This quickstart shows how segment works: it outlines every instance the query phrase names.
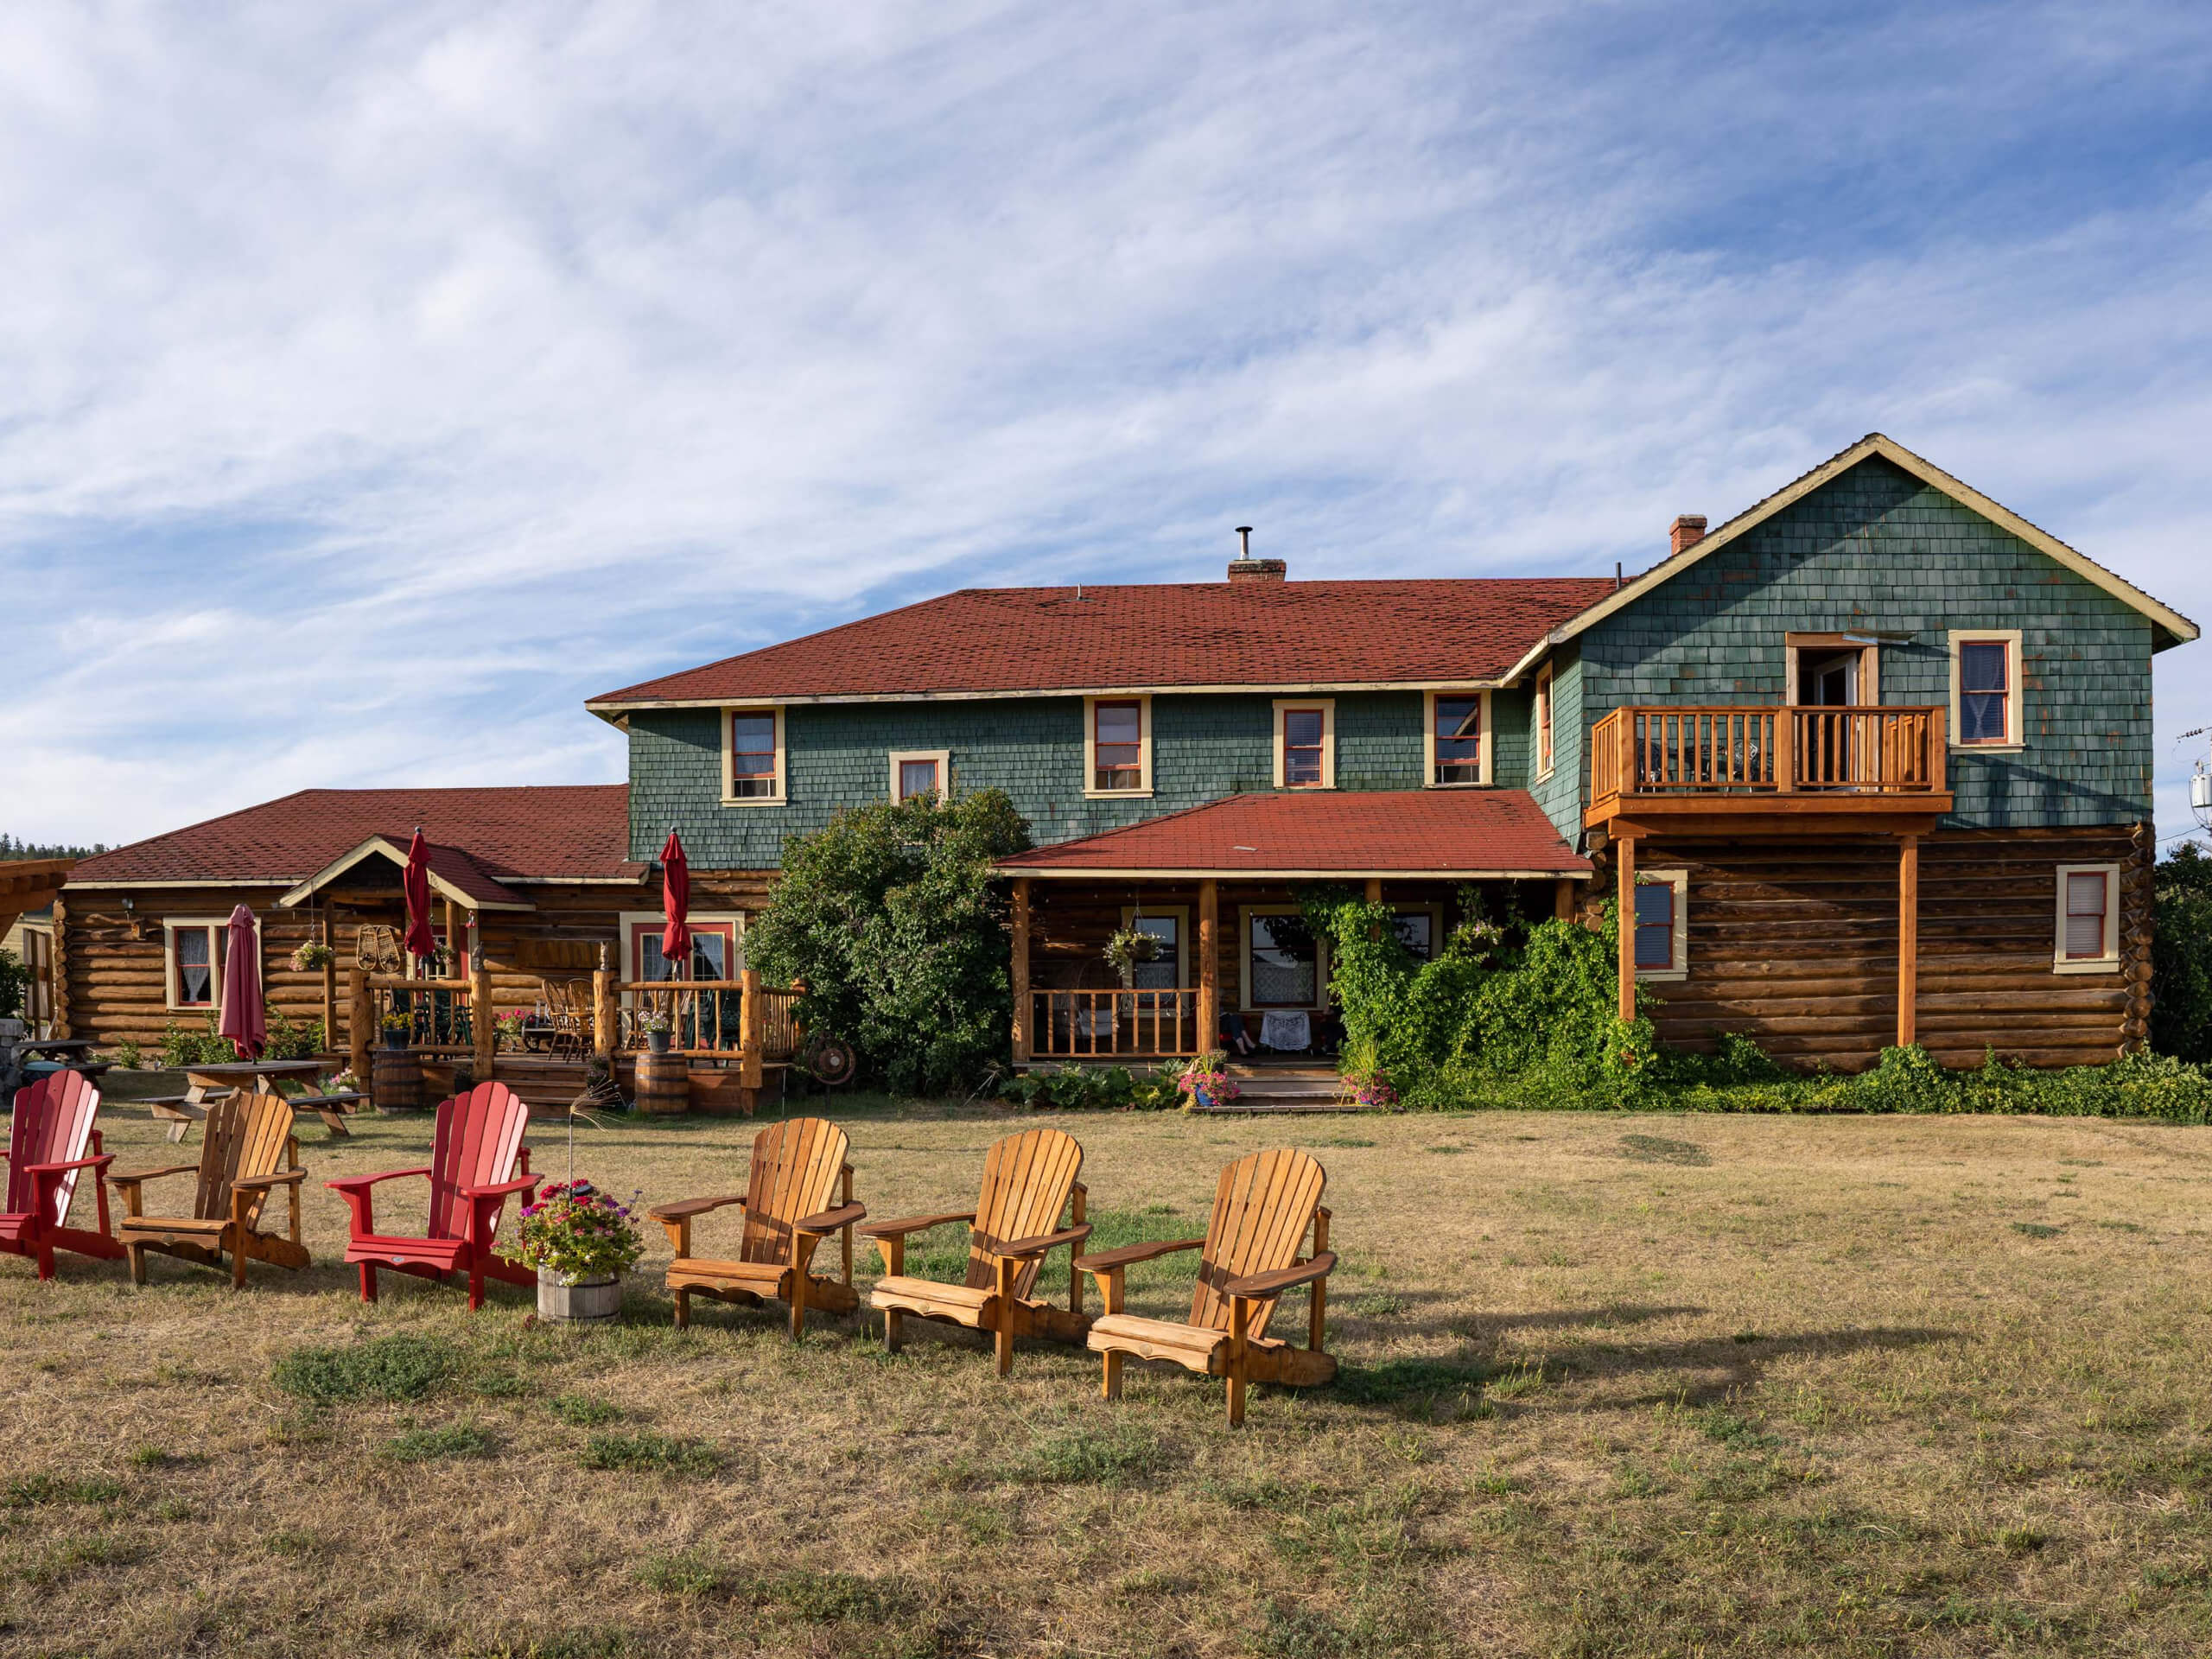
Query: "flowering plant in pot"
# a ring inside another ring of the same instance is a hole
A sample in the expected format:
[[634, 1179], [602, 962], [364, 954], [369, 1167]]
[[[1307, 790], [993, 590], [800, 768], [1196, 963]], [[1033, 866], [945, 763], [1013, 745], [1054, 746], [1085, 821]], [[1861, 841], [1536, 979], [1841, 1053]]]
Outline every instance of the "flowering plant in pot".
[[1158, 960], [1162, 943], [1156, 936], [1133, 927], [1118, 930], [1109, 937], [1103, 949], [1104, 958], [1120, 976], [1124, 985], [1132, 984], [1136, 964]]
[[1219, 1051], [1194, 1057], [1178, 1079], [1177, 1086], [1185, 1097], [1184, 1110], [1204, 1109], [1233, 1101], [1242, 1095], [1241, 1086], [1225, 1072], [1225, 1055]]
[[645, 1038], [649, 1052], [658, 1055], [668, 1053], [670, 1046], [671, 1022], [667, 1014], [654, 1012], [644, 1014], [640, 1021], [640, 1028]]
[[330, 1094], [359, 1092], [363, 1085], [359, 1077], [348, 1066], [326, 1078], [322, 1085], [323, 1093]]
[[1380, 1067], [1370, 1067], [1363, 1069], [1347, 1069], [1342, 1075], [1342, 1098], [1348, 1103], [1371, 1109], [1395, 1110], [1399, 1109], [1399, 1096]]
[[542, 1188], [537, 1200], [523, 1209], [515, 1247], [502, 1253], [537, 1272], [539, 1318], [549, 1320], [612, 1320], [621, 1309], [621, 1276], [640, 1259], [644, 1249], [631, 1210], [586, 1179], [575, 1179]]
[[384, 1015], [381, 1021], [385, 1044], [388, 1048], [403, 1049], [406, 1046], [413, 1027], [412, 1013], [395, 1011]]
[[291, 954], [289, 960], [292, 970], [303, 972], [318, 970], [336, 961], [336, 954], [333, 947], [317, 941], [311, 940], [300, 944]]

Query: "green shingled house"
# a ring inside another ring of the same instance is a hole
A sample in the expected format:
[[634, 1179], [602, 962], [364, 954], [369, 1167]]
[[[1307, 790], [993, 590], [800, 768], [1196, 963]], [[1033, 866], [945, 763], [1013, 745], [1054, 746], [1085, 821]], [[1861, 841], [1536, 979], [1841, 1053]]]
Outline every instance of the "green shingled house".
[[[2152, 655], [2198, 632], [2158, 601], [1884, 436], [1874, 434], [1709, 533], [1703, 518], [1676, 519], [1667, 558], [1634, 579], [1291, 581], [1282, 561], [1239, 556], [1220, 582], [963, 591], [592, 699], [630, 740], [630, 858], [649, 861], [672, 827], [741, 927], [792, 834], [819, 827], [841, 805], [926, 792], [1001, 787], [1030, 820], [1039, 849], [1011, 860], [1019, 1058], [1187, 1054], [1230, 1030], [1283, 1046], [1326, 1039], [1328, 961], [1295, 924], [1297, 887], [1313, 880], [1355, 883], [1394, 905], [1410, 946], [1433, 949], [1471, 887], [1491, 913], [1585, 915], [1617, 893], [1624, 968], [1662, 999], [1662, 1036], [1691, 1045], [1745, 1030], [1778, 1055], [1854, 1067], [1891, 1042], [1919, 1040], [1948, 1064], [1978, 1063], [1986, 1045], [2038, 1064], [2102, 1059], [2143, 1039], [2149, 1006]], [[1126, 987], [1100, 954], [1107, 934], [1134, 925], [1160, 941]]]

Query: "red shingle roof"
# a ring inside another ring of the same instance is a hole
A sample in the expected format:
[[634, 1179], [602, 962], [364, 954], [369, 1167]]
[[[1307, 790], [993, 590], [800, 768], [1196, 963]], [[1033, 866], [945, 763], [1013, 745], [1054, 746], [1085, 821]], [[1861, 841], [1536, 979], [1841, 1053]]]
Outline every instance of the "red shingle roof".
[[1573, 851], [1528, 792], [1516, 790], [1441, 790], [1394, 791], [1293, 791], [1243, 794], [1102, 834], [1010, 856], [997, 866], [1007, 874], [1277, 876], [1432, 875], [1459, 880], [1483, 875], [1589, 876], [1592, 867]]
[[[386, 836], [404, 849], [416, 825], [441, 849], [459, 849], [481, 874], [493, 879], [637, 876], [645, 867], [627, 861], [628, 820], [626, 785], [463, 789], [308, 790], [82, 860], [71, 874], [72, 884], [185, 880], [297, 883], [374, 836]], [[458, 885], [466, 880], [457, 868], [449, 872]]]
[[1615, 591], [1611, 580], [1555, 578], [1154, 584], [1075, 588], [967, 589], [593, 698], [592, 708], [640, 702], [1235, 685], [1262, 687], [1458, 683], [1495, 678], [1513, 666], [1545, 632]]

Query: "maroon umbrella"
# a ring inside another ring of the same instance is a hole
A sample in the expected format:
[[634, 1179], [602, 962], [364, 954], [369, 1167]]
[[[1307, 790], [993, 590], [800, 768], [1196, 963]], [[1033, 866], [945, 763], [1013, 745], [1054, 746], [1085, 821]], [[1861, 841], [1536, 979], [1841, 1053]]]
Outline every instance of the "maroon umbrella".
[[436, 944], [430, 922], [431, 896], [429, 877], [429, 849], [420, 828], [416, 828], [410, 842], [403, 880], [408, 926], [404, 944], [410, 956], [427, 958], [436, 951]]
[[672, 829], [659, 855], [664, 867], [664, 913], [666, 924], [662, 937], [662, 950], [671, 976], [687, 976], [679, 965], [688, 964], [692, 935], [687, 921], [690, 894], [688, 861], [677, 833]]
[[266, 1042], [266, 1024], [261, 980], [257, 937], [252, 912], [242, 904], [235, 908], [227, 923], [219, 1034], [231, 1039], [240, 1060], [257, 1059]]

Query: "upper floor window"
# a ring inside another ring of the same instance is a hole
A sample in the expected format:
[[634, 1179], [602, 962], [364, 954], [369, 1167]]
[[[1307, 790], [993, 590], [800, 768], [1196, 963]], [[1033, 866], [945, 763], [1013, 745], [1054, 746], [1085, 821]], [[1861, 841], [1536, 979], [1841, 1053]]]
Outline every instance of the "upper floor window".
[[730, 709], [724, 713], [723, 753], [723, 804], [779, 804], [786, 798], [783, 709], [779, 708]]
[[1086, 697], [1086, 795], [1150, 795], [1151, 789], [1150, 699], [1144, 697], [1119, 698]]
[[1955, 747], [2011, 748], [2023, 746], [2020, 696], [2021, 635], [2018, 630], [1956, 631], [1950, 635], [1952, 742]]
[[1433, 692], [1427, 694], [1427, 742], [1429, 785], [1434, 787], [1487, 784], [1490, 780], [1487, 693], [1473, 692], [1461, 694]]
[[1334, 788], [1333, 701], [1321, 700], [1309, 702], [1278, 701], [1274, 705], [1274, 785], [1279, 788]]
[[927, 795], [947, 798], [950, 791], [950, 759], [948, 751], [912, 752], [893, 752], [889, 755], [891, 794], [894, 803]]
[[2113, 972], [2119, 969], [2118, 911], [2120, 866], [2113, 864], [2088, 866], [2065, 865], [2058, 866], [2054, 966], [2061, 973]]
[[1535, 684], [1533, 717], [1535, 744], [1535, 775], [1540, 779], [1550, 777], [1554, 766], [1554, 670], [1548, 663], [1538, 671]]

